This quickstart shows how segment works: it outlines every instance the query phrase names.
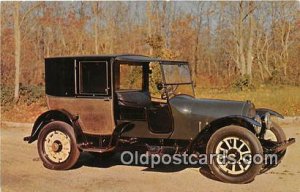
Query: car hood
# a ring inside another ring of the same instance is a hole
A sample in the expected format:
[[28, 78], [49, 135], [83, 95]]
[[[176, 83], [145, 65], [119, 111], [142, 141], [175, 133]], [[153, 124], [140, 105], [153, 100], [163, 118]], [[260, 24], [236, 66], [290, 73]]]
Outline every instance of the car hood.
[[190, 120], [194, 119], [199, 121], [200, 120], [203, 122], [210, 122], [215, 119], [227, 116], [236, 115], [249, 116], [250, 110], [253, 105], [250, 101], [232, 101], [228, 100], [210, 99], [198, 99], [185, 95], [180, 95], [170, 99], [170, 103], [173, 113], [179, 113], [176, 115], [180, 115], [180, 114], [189, 116]]

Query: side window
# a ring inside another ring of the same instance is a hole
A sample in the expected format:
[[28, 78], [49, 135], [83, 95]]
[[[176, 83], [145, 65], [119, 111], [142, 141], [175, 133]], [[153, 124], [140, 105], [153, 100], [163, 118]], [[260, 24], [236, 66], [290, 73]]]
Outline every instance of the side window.
[[74, 96], [75, 92], [74, 85], [75, 76], [74, 75], [74, 60], [72, 59], [46, 59], [45, 66], [45, 82], [46, 94], [54, 96], [59, 96], [70, 97]]
[[79, 94], [86, 95], [107, 95], [108, 93], [108, 81], [107, 77], [108, 71], [108, 64], [107, 62], [99, 61], [81, 61], [83, 62], [79, 62]]
[[119, 85], [117, 88], [120, 90], [142, 90], [143, 88], [143, 66], [141, 65], [136, 65], [130, 64], [132, 65], [126, 64], [120, 64], [120, 77], [119, 81], [120, 81]]

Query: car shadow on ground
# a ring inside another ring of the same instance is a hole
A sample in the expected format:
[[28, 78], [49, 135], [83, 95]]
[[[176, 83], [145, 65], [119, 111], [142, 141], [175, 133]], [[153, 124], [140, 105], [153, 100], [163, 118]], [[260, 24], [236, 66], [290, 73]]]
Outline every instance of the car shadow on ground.
[[93, 155], [83, 152], [85, 153], [81, 153], [80, 158], [78, 162], [73, 168], [73, 169], [77, 169], [81, 167], [85, 167], [106, 168], [110, 168], [110, 167], [122, 165], [123, 166], [134, 166], [143, 167], [145, 168], [141, 171], [150, 172], [154, 172], [171, 173], [183, 171], [183, 170], [191, 168], [199, 168], [199, 170], [200, 174], [212, 180], [219, 181], [221, 181], [213, 175], [210, 171], [208, 166], [206, 165], [181, 165], [183, 164], [177, 165], [173, 164], [167, 165], [162, 164], [156, 165], [152, 169], [151, 165], [143, 164], [137, 164], [133, 163], [127, 165], [121, 162], [121, 154], [117, 153], [109, 157], [104, 157], [104, 158], [98, 155]]

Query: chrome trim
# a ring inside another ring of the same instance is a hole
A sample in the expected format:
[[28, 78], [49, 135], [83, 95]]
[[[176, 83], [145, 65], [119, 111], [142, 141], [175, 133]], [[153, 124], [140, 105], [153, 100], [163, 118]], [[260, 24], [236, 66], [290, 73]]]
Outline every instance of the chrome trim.
[[199, 125], [198, 129], [199, 127], [199, 132], [201, 132], [202, 128], [202, 122], [200, 120], [198, 125]]
[[[258, 126], [254, 125], [254, 128], [257, 134], [260, 134], [261, 130], [261, 126]], [[260, 123], [261, 125], [262, 123], [262, 121], [259, 115], [255, 115], [255, 116], [254, 120]]]
[[78, 94], [77, 85], [77, 62], [75, 58], [74, 63], [74, 77], [75, 83], [74, 81], [75, 90], [74, 88], [75, 94], [76, 96]]
[[269, 112], [266, 112], [263, 119], [266, 129], [270, 129], [272, 124], [271, 120], [271, 116]]

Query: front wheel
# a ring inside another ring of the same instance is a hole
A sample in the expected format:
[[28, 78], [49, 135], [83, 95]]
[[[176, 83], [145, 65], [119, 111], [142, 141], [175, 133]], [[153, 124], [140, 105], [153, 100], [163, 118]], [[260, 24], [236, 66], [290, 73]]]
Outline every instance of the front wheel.
[[50, 169], [59, 170], [64, 170], [69, 169], [74, 166], [77, 161], [79, 157], [80, 153], [76, 145], [76, 140], [73, 129], [70, 125], [64, 122], [60, 121], [53, 121], [45, 126], [41, 131], [38, 138], [38, 152], [41, 159], [45, 167]]
[[256, 136], [250, 131], [242, 127], [234, 126], [229, 126], [220, 129], [215, 132], [211, 137], [208, 142], [206, 150], [208, 157], [212, 157], [212, 161], [208, 164], [210, 169], [215, 176], [219, 179], [224, 182], [235, 183], [246, 183], [252, 181], [262, 168], [263, 162], [258, 162], [254, 161], [254, 156], [259, 155], [262, 159], [263, 151], [262, 147]]

